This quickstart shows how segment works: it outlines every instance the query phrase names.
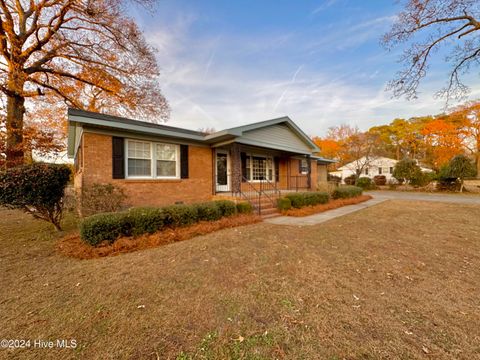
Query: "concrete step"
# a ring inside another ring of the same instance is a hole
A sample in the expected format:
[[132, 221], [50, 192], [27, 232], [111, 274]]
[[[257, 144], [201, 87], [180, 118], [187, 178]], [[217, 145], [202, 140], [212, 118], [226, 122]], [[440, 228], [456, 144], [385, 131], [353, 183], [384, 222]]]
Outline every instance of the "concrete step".
[[263, 209], [263, 207], [260, 212], [260, 215], [268, 215], [272, 214], [279, 213], [277, 208], [267, 208]]
[[280, 216], [281, 216], [281, 214], [277, 212], [278, 213], [274, 213], [263, 215], [261, 215], [261, 217], [263, 220], [273, 218]]

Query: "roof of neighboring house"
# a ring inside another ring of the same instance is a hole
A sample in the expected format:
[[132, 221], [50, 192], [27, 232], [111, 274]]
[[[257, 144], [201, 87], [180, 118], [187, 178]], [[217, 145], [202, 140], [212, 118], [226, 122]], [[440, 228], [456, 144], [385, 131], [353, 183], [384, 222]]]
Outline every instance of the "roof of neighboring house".
[[[77, 128], [85, 125], [91, 128], [107, 129], [125, 132], [179, 139], [202, 143], [213, 146], [226, 143], [237, 142], [249, 145], [307, 154], [320, 151], [316, 144], [288, 117], [282, 117], [231, 128], [210, 134], [205, 134], [201, 132], [165, 125], [156, 124], [147, 122], [76, 109], [68, 109], [69, 131], [69, 137], [68, 150], [69, 156], [73, 156], [78, 146], [79, 131]], [[270, 141], [274, 135], [281, 139], [282, 135], [287, 138], [282, 142]], [[270, 131], [261, 130], [268, 127]]]

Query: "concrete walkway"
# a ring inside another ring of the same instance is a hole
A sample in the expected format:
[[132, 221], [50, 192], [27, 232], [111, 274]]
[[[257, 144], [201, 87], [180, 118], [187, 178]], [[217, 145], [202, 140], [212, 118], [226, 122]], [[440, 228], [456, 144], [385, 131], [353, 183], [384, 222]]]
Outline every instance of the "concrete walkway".
[[456, 194], [446, 193], [428, 193], [418, 192], [396, 191], [370, 191], [365, 193], [372, 196], [376, 199], [399, 200], [433, 201], [438, 202], [456, 203], [465, 204], [480, 204], [480, 195], [468, 193], [460, 193]]
[[380, 203], [389, 200], [385, 198], [376, 198], [376, 197], [360, 204], [349, 205], [317, 214], [301, 217], [281, 216], [272, 218], [264, 219], [265, 222], [279, 225], [302, 226], [306, 226], [319, 224], [341, 216], [349, 214], [369, 207]]
[[321, 213], [303, 217], [295, 217], [281, 216], [263, 220], [269, 223], [281, 225], [300, 226], [316, 225], [338, 217], [358, 211], [388, 200], [403, 200], [426, 201], [442, 202], [464, 204], [476, 204], [480, 205], [480, 195], [464, 194], [423, 193], [418, 192], [384, 191], [371, 191], [366, 193], [374, 198], [359, 204], [345, 206], [337, 209], [331, 210]]

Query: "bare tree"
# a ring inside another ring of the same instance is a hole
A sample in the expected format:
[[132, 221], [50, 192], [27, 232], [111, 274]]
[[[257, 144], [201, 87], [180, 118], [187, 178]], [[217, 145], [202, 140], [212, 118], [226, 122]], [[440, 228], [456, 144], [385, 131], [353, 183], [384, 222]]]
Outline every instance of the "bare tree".
[[480, 2], [476, 0], [407, 0], [404, 9], [398, 16], [390, 31], [384, 35], [383, 43], [388, 50], [403, 43], [409, 43], [400, 60], [404, 67], [388, 85], [388, 89], [393, 91], [396, 97], [404, 96], [408, 99], [416, 98], [421, 80], [426, 76], [433, 54], [443, 46], [451, 47], [450, 55], [446, 59], [452, 66], [445, 88], [439, 91], [437, 95], [443, 96], [447, 99], [461, 99], [468, 93], [469, 88], [462, 80], [462, 76], [475, 66], [479, 66], [480, 56]]
[[[98, 110], [109, 108], [120, 114], [142, 111], [151, 117], [155, 113], [160, 121], [168, 118], [168, 105], [161, 93], [157, 82], [159, 73], [153, 50], [145, 41], [141, 32], [133, 20], [126, 15], [125, 0], [0, 0], [0, 91], [7, 97], [6, 112], [6, 155], [8, 167], [23, 162], [24, 152], [24, 129], [25, 101], [44, 96], [60, 99], [70, 106]], [[135, 0], [138, 4], [150, 5], [153, 0]]]

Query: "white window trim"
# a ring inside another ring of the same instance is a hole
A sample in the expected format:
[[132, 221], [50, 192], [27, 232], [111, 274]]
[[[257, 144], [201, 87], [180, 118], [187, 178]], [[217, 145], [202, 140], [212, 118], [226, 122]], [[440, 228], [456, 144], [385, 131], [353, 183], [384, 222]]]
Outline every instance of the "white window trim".
[[[125, 139], [125, 147], [124, 151], [125, 155], [125, 179], [140, 180], [168, 179], [173, 180], [180, 179], [180, 146], [177, 144], [168, 143], [164, 142], [154, 142], [136, 139]], [[150, 157], [151, 165], [151, 176], [130, 176], [128, 173], [128, 159], [129, 161], [128, 152], [128, 143], [131, 141], [141, 142], [150, 144], [150, 149], [151, 159]], [[156, 164], [157, 159], [156, 150], [156, 144], [161, 144], [174, 145], [176, 149], [176, 154], [175, 158], [176, 164], [176, 176], [156, 176], [157, 171]]]
[[[272, 156], [261, 154], [247, 153], [246, 155], [250, 162], [250, 166], [249, 171], [250, 174], [248, 182], [255, 183], [259, 183], [266, 180], [253, 180], [253, 157], [261, 157], [267, 159], [271, 159], [272, 167], [272, 179], [266, 179], [272, 183], [276, 182], [276, 178], [275, 165], [274, 157]], [[268, 169], [266, 166], [265, 171], [266, 169], [266, 174], [264, 175], [268, 175]]]

